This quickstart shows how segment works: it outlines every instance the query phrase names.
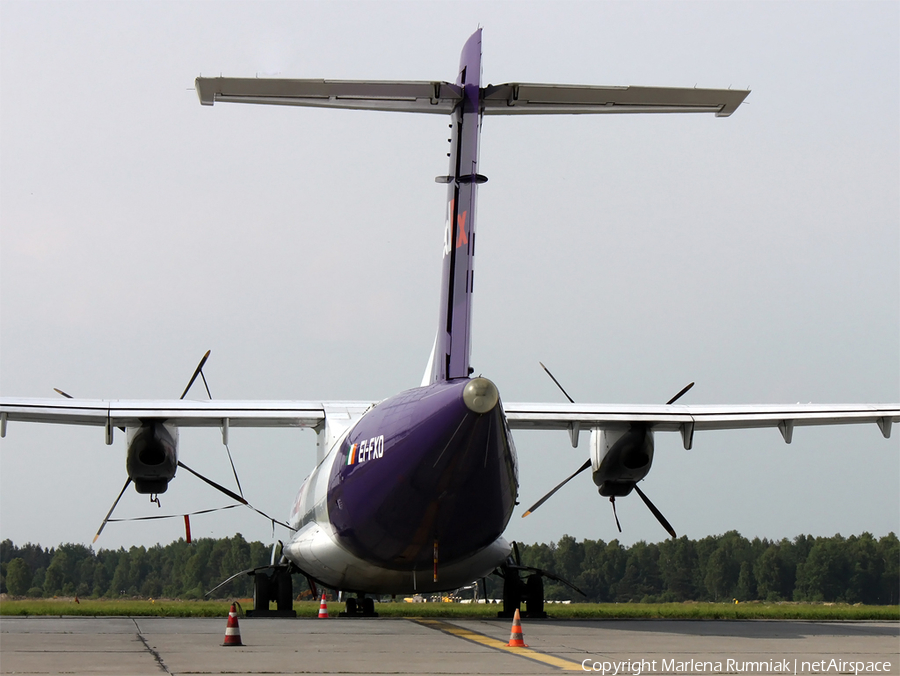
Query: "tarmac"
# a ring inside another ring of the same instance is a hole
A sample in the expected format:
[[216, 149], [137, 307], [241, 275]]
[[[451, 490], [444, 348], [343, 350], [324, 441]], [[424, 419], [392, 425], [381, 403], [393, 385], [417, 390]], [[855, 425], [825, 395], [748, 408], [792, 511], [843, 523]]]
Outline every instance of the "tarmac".
[[4, 674], [273, 674], [544, 674], [565, 671], [609, 675], [708, 674], [900, 674], [900, 624], [888, 622], [602, 620], [524, 620], [522, 626], [527, 648], [507, 648], [511, 626], [508, 620], [447, 620], [372, 618], [289, 619], [241, 618], [240, 625], [242, 647], [222, 647], [227, 618], [69, 617], [1, 617], [0, 622], [0, 671]]

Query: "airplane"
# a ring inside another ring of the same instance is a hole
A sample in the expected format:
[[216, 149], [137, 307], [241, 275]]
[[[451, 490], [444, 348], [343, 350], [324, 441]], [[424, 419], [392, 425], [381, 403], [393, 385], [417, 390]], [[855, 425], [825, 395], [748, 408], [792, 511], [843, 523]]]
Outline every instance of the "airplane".
[[[226, 447], [231, 427], [298, 427], [316, 430], [317, 465], [301, 485], [286, 525], [292, 533], [268, 567], [254, 571], [257, 609], [274, 599], [281, 614], [291, 612], [291, 574], [302, 574], [312, 583], [358, 595], [348, 600], [347, 614], [375, 615], [372, 595], [429, 593], [460, 588], [497, 571], [504, 580], [504, 616], [525, 603], [532, 617], [542, 614], [542, 579], [553, 574], [521, 565], [504, 534], [520, 495], [514, 429], [565, 430], [576, 448], [583, 430], [589, 432], [588, 459], [572, 474], [532, 506], [527, 515], [578, 474], [590, 468], [599, 493], [613, 503], [635, 491], [673, 538], [676, 532], [638, 486], [652, 469], [655, 432], [680, 433], [685, 450], [691, 448], [695, 431], [777, 427], [788, 444], [796, 426], [875, 423], [886, 439], [900, 416], [900, 404], [808, 405], [685, 405], [676, 403], [687, 387], [663, 405], [575, 404], [556, 404], [504, 402], [494, 381], [475, 373], [470, 364], [477, 191], [489, 179], [479, 172], [479, 144], [483, 115], [706, 113], [728, 118], [750, 94], [747, 90], [646, 87], [611, 87], [520, 83], [482, 85], [481, 28], [464, 44], [455, 82], [340, 81], [256, 78], [198, 77], [194, 83], [202, 106], [229, 102], [437, 114], [450, 116], [449, 173], [434, 180], [447, 186], [441, 285], [436, 335], [421, 385], [380, 401], [193, 401], [185, 399], [136, 401], [0, 398], [0, 436], [5, 436], [9, 421], [103, 426], [107, 445], [113, 443], [116, 427], [127, 432], [126, 481], [119, 499], [132, 482], [140, 494], [164, 493], [180, 466], [191, 472], [179, 459], [179, 427], [219, 427]], [[117, 497], [100, 530], [118, 503]]]

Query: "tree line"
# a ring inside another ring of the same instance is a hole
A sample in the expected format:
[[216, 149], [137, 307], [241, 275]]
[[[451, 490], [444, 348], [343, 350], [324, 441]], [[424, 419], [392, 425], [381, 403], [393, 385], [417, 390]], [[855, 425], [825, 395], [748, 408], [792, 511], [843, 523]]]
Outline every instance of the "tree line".
[[[65, 544], [49, 549], [31, 543], [18, 548], [8, 539], [0, 542], [0, 590], [15, 596], [43, 597], [70, 596], [118, 598], [123, 597], [198, 599], [215, 586], [237, 572], [268, 564], [271, 559], [271, 547], [260, 542], [247, 542], [239, 533], [232, 537], [219, 539], [201, 538], [189, 543], [182, 538], [165, 546], [121, 548], [117, 550], [94, 550], [79, 544]], [[252, 577], [241, 576], [230, 583], [224, 595], [247, 597], [252, 596]]]
[[[735, 531], [692, 541], [684, 537], [651, 544], [641, 541], [625, 549], [615, 540], [610, 542], [587, 540], [580, 542], [566, 535], [556, 543], [520, 546], [522, 564], [552, 571], [579, 587], [592, 602], [657, 602], [757, 600], [773, 602], [783, 601], [834, 602], [877, 604], [897, 604], [900, 597], [900, 543], [894, 532], [876, 540], [869, 532], [858, 536], [815, 537], [802, 535], [790, 540], [746, 539]], [[558, 583], [545, 583], [545, 596], [549, 599], [573, 598], [573, 592]]]
[[[583, 598], [558, 582], [545, 581], [545, 597], [550, 600], [578, 600], [594, 602], [656, 602], [756, 600], [897, 604], [900, 600], [900, 542], [893, 532], [876, 540], [872, 535], [820, 537], [802, 535], [790, 540], [747, 539], [735, 531], [694, 541], [684, 537], [649, 544], [642, 541], [626, 548], [617, 541], [578, 540], [566, 534], [557, 543], [518, 545], [521, 563], [555, 573], [580, 588], [587, 595]], [[260, 542], [247, 542], [239, 533], [230, 538], [215, 539], [203, 538], [188, 544], [183, 538], [164, 546], [97, 551], [75, 543], [47, 549], [30, 543], [18, 548], [9, 539], [0, 542], [0, 591], [16, 596], [49, 597], [53, 596], [174, 598], [197, 599], [236, 572], [268, 564], [272, 548]], [[234, 579], [223, 595], [245, 597], [252, 596], [252, 578], [244, 576]], [[489, 577], [488, 596], [500, 596], [500, 581]]]

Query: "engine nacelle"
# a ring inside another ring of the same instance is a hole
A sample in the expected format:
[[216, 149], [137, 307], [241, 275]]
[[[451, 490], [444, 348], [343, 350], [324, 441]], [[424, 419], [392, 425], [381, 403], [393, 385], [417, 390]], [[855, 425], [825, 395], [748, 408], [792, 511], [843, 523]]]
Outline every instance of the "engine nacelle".
[[630, 493], [635, 484], [647, 475], [652, 465], [654, 450], [653, 432], [643, 425], [634, 425], [620, 430], [613, 429], [592, 430], [591, 439], [592, 479], [603, 497], [622, 497]]
[[138, 494], [153, 494], [164, 493], [167, 489], [169, 481], [175, 476], [178, 460], [177, 452], [178, 436], [178, 428], [161, 421], [147, 421], [137, 428], [128, 428], [127, 433], [127, 446], [126, 469], [128, 475], [134, 483]]

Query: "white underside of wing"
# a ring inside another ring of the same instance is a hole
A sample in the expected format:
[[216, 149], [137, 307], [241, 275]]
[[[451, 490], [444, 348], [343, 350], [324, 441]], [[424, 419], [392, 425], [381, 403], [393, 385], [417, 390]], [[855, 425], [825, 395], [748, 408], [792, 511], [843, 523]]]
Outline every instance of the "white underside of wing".
[[142, 420], [163, 420], [177, 427], [221, 427], [226, 419], [230, 427], [314, 427], [324, 420], [326, 408], [366, 409], [373, 402], [273, 401], [253, 401], [223, 400], [203, 401], [181, 400], [129, 400], [37, 399], [0, 397], [0, 413], [4, 420], [43, 423], [130, 427], [139, 426]]
[[[900, 421], [900, 404], [685, 405], [561, 404], [504, 402], [505, 413], [511, 429], [573, 430], [578, 429], [620, 429], [633, 424], [645, 424], [657, 431], [695, 431], [779, 427], [789, 442], [792, 427], [802, 426], [875, 423], [885, 437], [889, 437], [892, 423]], [[317, 427], [326, 417], [326, 409], [366, 410], [373, 402], [267, 401], [115, 400], [1, 398], [0, 415], [4, 434], [8, 421], [124, 427], [137, 427], [147, 420], [163, 420], [176, 427]]]
[[890, 423], [900, 421], [900, 404], [803, 404], [783, 405], [638, 405], [510, 403], [504, 402], [504, 409], [511, 429], [567, 429], [575, 423], [583, 429], [615, 429], [635, 423], [643, 423], [658, 431], [680, 431], [685, 424], [692, 425], [694, 430], [714, 430], [777, 427], [787, 424], [792, 426], [876, 423], [889, 434]]

